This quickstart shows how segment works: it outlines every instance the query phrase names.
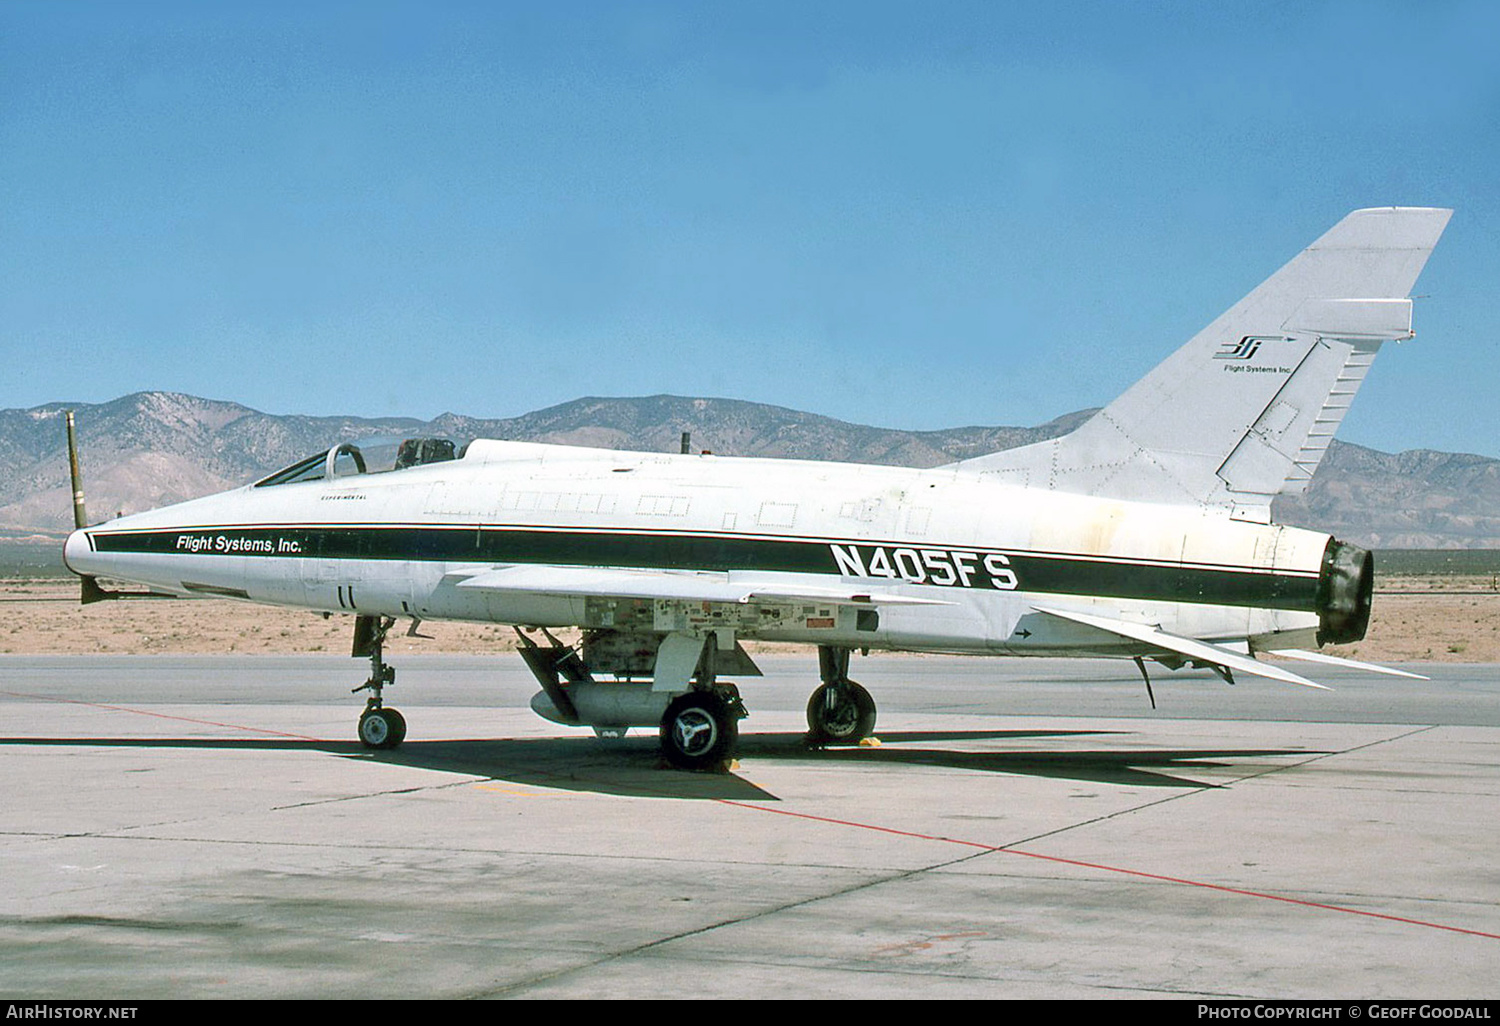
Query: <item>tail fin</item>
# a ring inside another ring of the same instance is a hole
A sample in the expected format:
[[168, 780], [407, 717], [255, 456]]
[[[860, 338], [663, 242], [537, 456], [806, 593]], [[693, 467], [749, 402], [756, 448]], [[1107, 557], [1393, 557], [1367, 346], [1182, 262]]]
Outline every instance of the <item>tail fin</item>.
[[1124, 499], [1233, 507], [1238, 518], [1267, 522], [1272, 496], [1305, 488], [1383, 341], [1412, 337], [1410, 290], [1452, 214], [1448, 209], [1377, 208], [1354, 211], [1079, 429], [1061, 438], [964, 461], [957, 467], [1026, 485]]

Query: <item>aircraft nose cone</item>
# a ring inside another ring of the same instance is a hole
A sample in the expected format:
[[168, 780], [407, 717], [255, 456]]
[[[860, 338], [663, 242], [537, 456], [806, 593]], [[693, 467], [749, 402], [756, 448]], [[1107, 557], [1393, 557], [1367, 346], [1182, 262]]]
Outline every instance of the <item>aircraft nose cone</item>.
[[85, 530], [80, 529], [71, 533], [65, 542], [63, 549], [63, 562], [68, 569], [76, 574], [82, 574], [86, 573], [82, 566], [91, 550]]

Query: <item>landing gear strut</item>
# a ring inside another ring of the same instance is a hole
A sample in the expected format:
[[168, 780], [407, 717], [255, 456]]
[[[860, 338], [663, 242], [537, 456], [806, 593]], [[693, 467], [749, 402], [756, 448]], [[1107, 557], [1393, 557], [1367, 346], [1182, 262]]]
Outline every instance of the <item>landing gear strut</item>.
[[848, 666], [851, 648], [824, 645], [819, 647], [820, 676], [823, 682], [812, 694], [807, 709], [808, 734], [807, 739], [810, 744], [857, 743], [873, 734], [876, 717], [876, 707], [873, 699], [865, 688], [848, 678]]
[[388, 632], [396, 621], [394, 617], [359, 615], [356, 620], [352, 653], [353, 657], [369, 657], [371, 665], [371, 676], [365, 683], [351, 692], [371, 691], [365, 710], [359, 718], [358, 729], [359, 739], [366, 747], [376, 749], [390, 749], [400, 745], [406, 734], [406, 724], [404, 718], [396, 709], [383, 707], [383, 688], [395, 683], [395, 668], [383, 661], [383, 642]]

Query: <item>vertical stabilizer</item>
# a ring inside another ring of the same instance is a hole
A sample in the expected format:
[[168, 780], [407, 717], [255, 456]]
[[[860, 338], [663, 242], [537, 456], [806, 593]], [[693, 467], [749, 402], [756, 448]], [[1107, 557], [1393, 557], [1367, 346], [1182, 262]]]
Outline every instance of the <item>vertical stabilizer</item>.
[[1227, 506], [1244, 519], [1268, 521], [1270, 500], [1278, 493], [1305, 488], [1383, 342], [1412, 337], [1410, 291], [1452, 213], [1434, 208], [1375, 208], [1354, 211], [1080, 428], [1063, 438], [964, 461], [958, 467], [1030, 486], [1123, 499]]

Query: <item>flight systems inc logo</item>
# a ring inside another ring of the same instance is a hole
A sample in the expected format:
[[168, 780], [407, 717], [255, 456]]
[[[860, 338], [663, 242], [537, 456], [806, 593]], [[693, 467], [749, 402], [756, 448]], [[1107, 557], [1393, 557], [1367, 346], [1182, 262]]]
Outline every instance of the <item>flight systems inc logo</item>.
[[1243, 336], [1236, 342], [1227, 342], [1221, 345], [1219, 351], [1214, 354], [1213, 359], [1226, 362], [1222, 368], [1227, 371], [1246, 371], [1268, 373], [1290, 374], [1293, 368], [1277, 365], [1267, 366], [1250, 364], [1264, 343], [1288, 342], [1294, 340], [1285, 336]]
[[1236, 342], [1223, 344], [1213, 358], [1219, 360], [1248, 360], [1254, 357], [1263, 342], [1270, 341], [1281, 341], [1281, 337], [1263, 336], [1244, 336]]

